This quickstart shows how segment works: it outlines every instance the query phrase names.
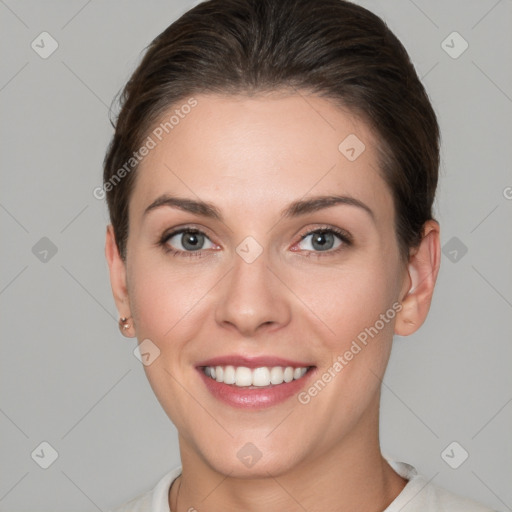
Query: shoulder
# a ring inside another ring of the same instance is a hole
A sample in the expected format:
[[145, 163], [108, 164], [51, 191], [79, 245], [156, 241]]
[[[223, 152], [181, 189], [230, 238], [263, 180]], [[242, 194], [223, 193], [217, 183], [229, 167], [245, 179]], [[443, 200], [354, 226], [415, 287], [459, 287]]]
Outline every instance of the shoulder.
[[422, 475], [418, 473], [414, 467], [404, 462], [395, 462], [388, 459], [388, 461], [396, 472], [409, 481], [402, 491], [384, 512], [493, 512], [493, 510], [479, 503], [451, 492], [444, 488], [433, 483]]
[[493, 512], [491, 509], [475, 501], [457, 495], [439, 486], [431, 486], [432, 497], [433, 509], [431, 510], [445, 510], [451, 512]]
[[140, 494], [129, 501], [109, 511], [110, 512], [170, 512], [168, 502], [168, 493], [173, 481], [181, 474], [181, 466], [165, 474], [152, 489]]

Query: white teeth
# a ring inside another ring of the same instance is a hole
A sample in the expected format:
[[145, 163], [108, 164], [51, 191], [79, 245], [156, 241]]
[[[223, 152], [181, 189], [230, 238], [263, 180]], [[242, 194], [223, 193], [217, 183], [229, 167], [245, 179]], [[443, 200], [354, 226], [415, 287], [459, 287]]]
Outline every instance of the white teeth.
[[235, 384], [240, 387], [244, 386], [248, 386], [252, 385], [252, 372], [249, 368], [245, 367], [237, 367], [235, 373], [235, 377], [236, 379]]
[[252, 385], [260, 387], [269, 385], [271, 383], [270, 376], [270, 370], [266, 367], [260, 367], [262, 368], [257, 368], [253, 370], [252, 375]]
[[294, 368], [289, 366], [287, 367], [260, 367], [252, 369], [245, 367], [236, 367], [229, 365], [228, 366], [204, 367], [203, 371], [209, 377], [219, 382], [240, 387], [247, 387], [252, 386], [259, 387], [263, 387], [285, 383], [302, 378], [309, 369], [305, 367]]
[[224, 371], [223, 380], [225, 384], [234, 384], [236, 381], [236, 377], [235, 368], [232, 366], [225, 366]]
[[275, 385], [283, 383], [284, 379], [284, 374], [283, 370], [279, 367], [275, 367], [270, 370], [270, 382]]

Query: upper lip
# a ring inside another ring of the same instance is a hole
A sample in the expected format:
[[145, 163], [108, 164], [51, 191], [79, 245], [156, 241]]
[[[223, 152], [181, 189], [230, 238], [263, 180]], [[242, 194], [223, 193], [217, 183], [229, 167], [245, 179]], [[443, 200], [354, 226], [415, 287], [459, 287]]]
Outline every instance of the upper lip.
[[275, 356], [261, 356], [251, 357], [233, 354], [231, 355], [219, 356], [202, 361], [197, 364], [197, 367], [216, 366], [225, 366], [229, 365], [237, 367], [246, 367], [250, 368], [267, 367], [278, 367], [276, 366], [286, 367], [290, 366], [296, 368], [314, 366], [307, 362], [292, 360]]

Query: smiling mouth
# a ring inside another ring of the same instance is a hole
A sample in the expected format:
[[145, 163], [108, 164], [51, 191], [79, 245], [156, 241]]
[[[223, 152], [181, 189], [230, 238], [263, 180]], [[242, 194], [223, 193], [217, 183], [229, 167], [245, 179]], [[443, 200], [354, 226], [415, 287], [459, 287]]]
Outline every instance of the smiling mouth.
[[250, 368], [242, 366], [237, 366], [228, 365], [224, 366], [205, 366], [201, 368], [205, 375], [215, 381], [236, 387], [250, 389], [256, 389], [276, 386], [303, 378], [306, 373], [315, 367], [312, 366], [305, 367], [279, 366]]

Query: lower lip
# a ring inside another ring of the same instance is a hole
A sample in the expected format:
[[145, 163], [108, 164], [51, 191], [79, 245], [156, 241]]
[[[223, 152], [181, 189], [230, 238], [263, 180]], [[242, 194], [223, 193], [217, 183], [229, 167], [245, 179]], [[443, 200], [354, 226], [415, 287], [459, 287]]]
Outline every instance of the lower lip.
[[208, 389], [214, 397], [233, 407], [246, 409], [251, 408], [253, 409], [269, 407], [281, 403], [300, 392], [315, 371], [315, 368], [311, 368], [302, 378], [270, 387], [253, 388], [243, 387], [239, 387], [219, 382], [205, 375], [202, 368], [198, 368], [199, 373], [205, 384]]

